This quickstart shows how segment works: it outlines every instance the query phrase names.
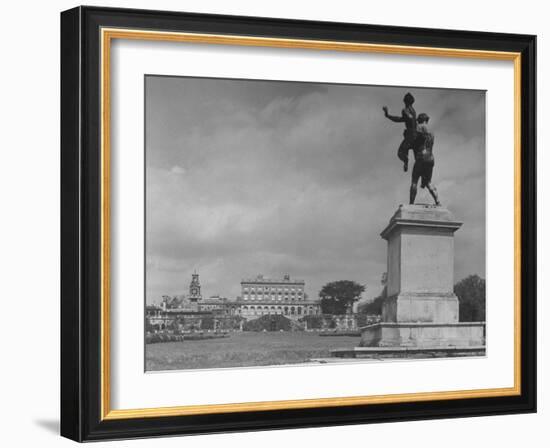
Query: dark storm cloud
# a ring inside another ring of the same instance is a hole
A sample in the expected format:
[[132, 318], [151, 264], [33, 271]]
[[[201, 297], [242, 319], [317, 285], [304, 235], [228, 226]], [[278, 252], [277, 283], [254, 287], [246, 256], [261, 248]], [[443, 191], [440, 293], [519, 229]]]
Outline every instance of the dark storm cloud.
[[[368, 284], [369, 296], [378, 293], [381, 274], [385, 271], [385, 243], [378, 235], [398, 205], [407, 201], [409, 176], [404, 174], [395, 153], [404, 127], [384, 119], [381, 107], [386, 104], [394, 115], [400, 113], [405, 88], [159, 77], [148, 77], [146, 83], [147, 254], [147, 302], [155, 301], [163, 294], [176, 294], [185, 291], [191, 272], [196, 268], [200, 272], [205, 294], [221, 294], [233, 297], [239, 294], [239, 279], [261, 273], [277, 277], [286, 272], [305, 279], [309, 296], [316, 296], [324, 282], [345, 278]], [[435, 177], [442, 199], [466, 225], [457, 234], [456, 276], [460, 278], [472, 272], [484, 275], [485, 209], [485, 108], [484, 93], [476, 91], [447, 91], [432, 89], [412, 89], [417, 99], [416, 110], [430, 114], [430, 126], [436, 137], [434, 149], [436, 158]], [[423, 191], [418, 200], [429, 200]]]

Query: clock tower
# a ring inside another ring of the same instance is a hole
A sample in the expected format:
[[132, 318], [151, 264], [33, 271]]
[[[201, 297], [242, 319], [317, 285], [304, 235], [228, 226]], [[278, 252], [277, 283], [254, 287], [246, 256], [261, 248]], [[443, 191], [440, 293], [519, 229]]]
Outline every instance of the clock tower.
[[192, 279], [189, 286], [189, 300], [192, 302], [196, 302], [202, 299], [201, 292], [201, 287], [199, 279], [199, 274], [195, 273], [192, 274]]

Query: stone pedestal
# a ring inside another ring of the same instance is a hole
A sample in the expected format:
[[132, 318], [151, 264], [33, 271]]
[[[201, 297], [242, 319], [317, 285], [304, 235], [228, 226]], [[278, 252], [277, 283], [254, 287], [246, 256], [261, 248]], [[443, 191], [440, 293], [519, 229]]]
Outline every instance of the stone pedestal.
[[454, 279], [454, 232], [462, 226], [445, 207], [420, 205], [401, 205], [393, 216], [381, 235], [388, 242], [387, 269], [387, 295], [382, 308], [382, 319], [380, 323], [362, 328], [361, 347], [394, 347], [427, 349], [456, 347], [457, 348], [484, 346], [484, 322], [458, 322], [459, 308], [458, 299], [453, 291]]

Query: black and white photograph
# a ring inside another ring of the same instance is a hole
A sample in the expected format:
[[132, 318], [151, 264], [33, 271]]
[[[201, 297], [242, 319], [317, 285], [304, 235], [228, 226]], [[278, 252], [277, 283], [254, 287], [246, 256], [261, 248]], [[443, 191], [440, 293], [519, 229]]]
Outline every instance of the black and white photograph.
[[[541, 434], [540, 401], [541, 340], [538, 292], [546, 277], [538, 261], [544, 249], [544, 207], [540, 207], [543, 161], [537, 162], [537, 107], [537, 84], [543, 17], [530, 9], [474, 4], [450, 10], [441, 4], [375, 3], [371, 5], [280, 2], [245, 6], [220, 2], [218, 10], [203, 3], [170, 6], [162, 1], [154, 7], [67, 6], [57, 17], [55, 33], [41, 27], [34, 47], [18, 53], [24, 69], [44, 60], [43, 39], [55, 37], [55, 89], [33, 70], [16, 70], [24, 90], [11, 88], [15, 101], [6, 111], [21, 118], [24, 126], [7, 130], [17, 138], [6, 146], [22, 163], [6, 162], [8, 202], [20, 186], [29, 194], [15, 220], [22, 237], [7, 231], [13, 251], [4, 258], [22, 270], [7, 297], [17, 300], [28, 284], [56, 278], [61, 308], [38, 299], [40, 331], [23, 331], [23, 319], [8, 319], [9, 376], [41, 369], [40, 381], [9, 388], [14, 398], [7, 407], [13, 435], [30, 434], [20, 403], [36, 413], [35, 427], [53, 426], [46, 419], [59, 408], [59, 434], [77, 442], [155, 438], [155, 443], [180, 443], [176, 436], [194, 436], [193, 443], [245, 446], [330, 446], [359, 443], [433, 446], [479, 444], [515, 446]], [[59, 276], [40, 257], [40, 245], [29, 245], [44, 219], [43, 206], [56, 215], [57, 239], [45, 234], [39, 239], [60, 255]], [[17, 149], [30, 137], [35, 156], [46, 154], [48, 133], [60, 147], [60, 157], [34, 158]], [[37, 121], [20, 92], [37, 99], [35, 85], [50, 99]], [[45, 179], [59, 179], [52, 206], [44, 198]], [[33, 29], [15, 41], [29, 41]]]
[[311, 448], [513, 448], [544, 447], [550, 432], [550, 330], [550, 226], [549, 123], [550, 28], [546, 2], [423, 1], [357, 2], [214, 0], [92, 0], [85, 5], [70, 0], [3, 2], [2, 138], [2, 292], [6, 317], [2, 322], [2, 447], [66, 448], [93, 441], [93, 448]]
[[145, 371], [153, 371], [364, 362], [486, 356], [486, 91], [473, 90], [261, 80], [145, 75], [145, 101]]

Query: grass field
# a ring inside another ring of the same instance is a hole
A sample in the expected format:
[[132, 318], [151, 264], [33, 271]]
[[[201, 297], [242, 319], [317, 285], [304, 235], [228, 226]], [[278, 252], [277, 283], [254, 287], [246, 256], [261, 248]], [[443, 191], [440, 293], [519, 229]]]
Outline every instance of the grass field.
[[146, 345], [146, 371], [165, 370], [196, 369], [212, 368], [274, 365], [304, 363], [313, 358], [321, 358], [330, 356], [329, 350], [337, 348], [351, 348], [358, 345], [360, 338], [351, 336], [331, 337], [320, 337], [317, 333], [297, 332], [268, 332], [264, 333], [248, 332], [234, 332], [228, 338], [207, 340], [159, 343]]

